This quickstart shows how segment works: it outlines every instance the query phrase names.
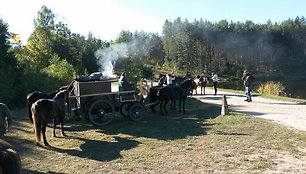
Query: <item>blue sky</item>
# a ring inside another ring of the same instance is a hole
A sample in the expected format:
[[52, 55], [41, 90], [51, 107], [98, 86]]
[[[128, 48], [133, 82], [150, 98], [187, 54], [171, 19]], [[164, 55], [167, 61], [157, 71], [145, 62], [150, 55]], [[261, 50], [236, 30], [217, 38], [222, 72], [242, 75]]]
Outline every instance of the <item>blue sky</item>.
[[273, 22], [281, 22], [290, 18], [306, 16], [306, 0], [85, 0], [20, 0], [0, 0], [0, 18], [4, 20], [9, 26], [9, 31], [19, 34], [24, 44], [33, 30], [33, 20], [37, 17], [37, 13], [40, 9], [42, 5], [46, 5], [56, 15], [57, 19], [66, 23], [72, 32], [81, 34], [86, 36], [91, 31], [95, 37], [105, 40], [115, 39], [121, 30], [128, 30], [132, 32], [136, 31], [157, 32], [161, 34], [163, 25], [166, 19], [173, 20], [179, 17], [183, 20], [187, 19], [191, 22], [196, 19], [202, 19], [215, 22], [225, 19], [234, 22], [250, 20], [256, 23], [266, 23], [269, 19]]

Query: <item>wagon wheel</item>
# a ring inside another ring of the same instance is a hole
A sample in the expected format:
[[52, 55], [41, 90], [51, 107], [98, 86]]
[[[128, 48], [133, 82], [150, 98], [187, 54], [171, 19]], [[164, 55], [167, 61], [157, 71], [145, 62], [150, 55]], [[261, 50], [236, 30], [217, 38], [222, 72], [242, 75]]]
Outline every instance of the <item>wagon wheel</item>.
[[139, 121], [143, 119], [145, 115], [145, 108], [142, 104], [138, 103], [134, 103], [129, 109], [129, 116], [131, 120], [135, 121]]
[[121, 104], [119, 110], [121, 115], [125, 117], [128, 117], [129, 115], [129, 110], [133, 103], [127, 102], [125, 102]]
[[109, 102], [105, 100], [97, 100], [90, 105], [88, 112], [89, 119], [94, 125], [99, 126], [103, 126], [109, 124], [114, 118], [115, 114], [115, 110], [113, 105]]

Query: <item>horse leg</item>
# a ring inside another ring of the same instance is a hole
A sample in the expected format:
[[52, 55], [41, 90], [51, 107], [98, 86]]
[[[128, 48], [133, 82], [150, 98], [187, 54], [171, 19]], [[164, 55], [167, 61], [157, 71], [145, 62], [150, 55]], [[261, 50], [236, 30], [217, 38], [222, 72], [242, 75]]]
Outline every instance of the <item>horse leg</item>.
[[181, 112], [181, 103], [182, 99], [179, 99], [179, 112]]
[[169, 100], [165, 100], [163, 106], [165, 113], [165, 114], [169, 114], [168, 113], [166, 109], [167, 103], [168, 105]]
[[65, 115], [61, 116], [60, 120], [61, 130], [62, 136], [66, 136], [66, 134], [64, 132], [64, 116]]
[[163, 103], [162, 99], [160, 102], [160, 110], [162, 117], [164, 115], [163, 112], [163, 107], [162, 109]]
[[183, 100], [183, 113], [185, 113], [185, 102], [187, 97], [185, 97], [181, 100]]
[[55, 137], [56, 137], [55, 129], [56, 129], [57, 124], [56, 123], [56, 119], [54, 117], [53, 122], [53, 127], [52, 136]]
[[173, 110], [176, 110], [176, 101], [177, 100], [173, 99], [171, 101], [171, 111], [173, 107]]
[[43, 141], [46, 146], [50, 146], [47, 141], [46, 136], [46, 131], [47, 123], [43, 123], [42, 127]]
[[32, 104], [28, 101], [27, 100], [27, 104], [28, 116], [31, 122], [32, 123], [33, 123], [32, 114], [31, 108]]
[[153, 113], [157, 112], [156, 111], [154, 105], [151, 105], [150, 108]]
[[207, 86], [204, 86], [203, 89], [203, 93], [205, 96], [205, 87]]

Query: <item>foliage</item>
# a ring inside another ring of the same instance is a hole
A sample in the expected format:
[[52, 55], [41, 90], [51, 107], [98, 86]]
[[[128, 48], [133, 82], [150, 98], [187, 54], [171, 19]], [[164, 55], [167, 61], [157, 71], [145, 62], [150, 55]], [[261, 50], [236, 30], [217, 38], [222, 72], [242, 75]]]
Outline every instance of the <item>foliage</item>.
[[283, 96], [284, 92], [284, 86], [279, 82], [269, 81], [267, 82], [259, 85], [259, 86], [257, 90], [260, 94], [266, 94], [279, 96]]
[[132, 83], [135, 88], [139, 81], [142, 81], [140, 80], [146, 78], [148, 79], [152, 79], [153, 75], [153, 71], [152, 68], [149, 67], [144, 65], [145, 64], [140, 63], [138, 58], [134, 55], [130, 58], [128, 58], [120, 62], [124, 62], [125, 66], [124, 71], [127, 72], [127, 76], [128, 80]]
[[50, 61], [50, 66], [46, 67], [47, 68], [42, 69], [42, 72], [46, 73], [47, 75], [53, 79], [56, 79], [56, 81], [51, 80], [48, 84], [52, 85], [56, 85], [53, 87], [55, 88], [61, 85], [62, 84], [68, 84], [72, 81], [76, 74], [74, 70], [72, 65], [67, 62], [67, 60], [60, 60], [60, 58], [55, 54]]
[[18, 96], [12, 89], [14, 89], [14, 85], [16, 84], [17, 80], [17, 76], [16, 61], [12, 51], [11, 50], [11, 46], [9, 41], [10, 37], [10, 33], [8, 31], [8, 25], [1, 18], [0, 20], [0, 75], [1, 79], [0, 88], [0, 102], [4, 102], [6, 104], [10, 107], [14, 106]]
[[[165, 23], [163, 29], [163, 44], [166, 55], [166, 59], [165, 63], [182, 70], [187, 71], [186, 67], [192, 68], [194, 73], [205, 73], [214, 71], [223, 74], [227, 74], [230, 65], [236, 67], [234, 71], [229, 71], [232, 75], [236, 74], [237, 70], [247, 68], [248, 70], [257, 74], [275, 74], [279, 75], [296, 74], [301, 75], [304, 71], [302, 67], [306, 65], [304, 50], [306, 43], [302, 36], [296, 33], [304, 33], [306, 30], [306, 21], [304, 17], [300, 18], [298, 16], [295, 20], [289, 19], [279, 24], [278, 23], [256, 24], [251, 21], [232, 23], [228, 23], [225, 19], [217, 23], [212, 23], [208, 21], [196, 20], [191, 23], [186, 20], [184, 21], [178, 18], [172, 22], [168, 20]], [[300, 71], [289, 71], [293, 68], [296, 68]]]

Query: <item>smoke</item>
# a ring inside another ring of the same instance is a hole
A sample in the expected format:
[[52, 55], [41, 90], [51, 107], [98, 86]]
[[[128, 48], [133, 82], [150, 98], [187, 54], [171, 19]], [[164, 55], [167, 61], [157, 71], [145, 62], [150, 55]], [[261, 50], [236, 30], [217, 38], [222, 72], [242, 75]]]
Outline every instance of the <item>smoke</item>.
[[131, 56], [133, 54], [137, 55], [140, 59], [144, 56], [148, 55], [149, 51], [151, 48], [153, 44], [150, 44], [151, 40], [147, 39], [134, 39], [129, 42], [121, 43], [113, 45], [111, 45], [108, 47], [101, 49], [100, 49], [95, 52], [95, 56], [97, 60], [98, 66], [99, 64], [99, 71], [101, 71], [103, 76], [110, 77], [114, 77], [114, 68], [118, 59], [127, 58]]

